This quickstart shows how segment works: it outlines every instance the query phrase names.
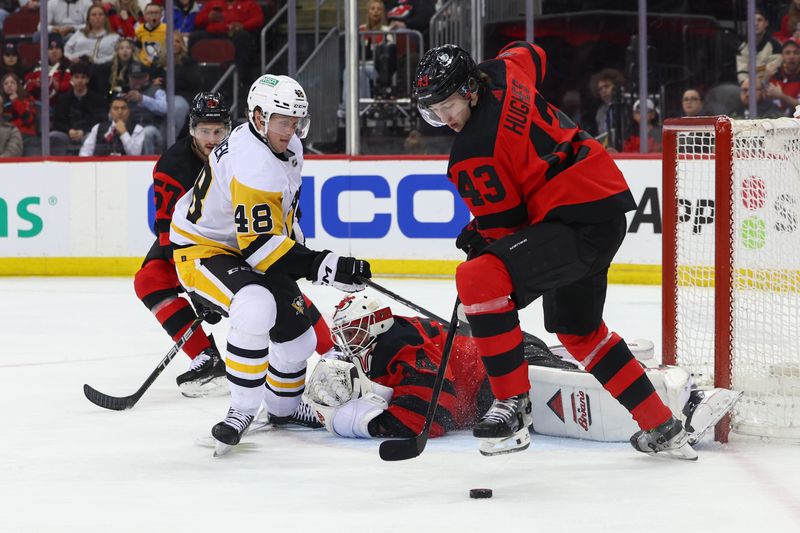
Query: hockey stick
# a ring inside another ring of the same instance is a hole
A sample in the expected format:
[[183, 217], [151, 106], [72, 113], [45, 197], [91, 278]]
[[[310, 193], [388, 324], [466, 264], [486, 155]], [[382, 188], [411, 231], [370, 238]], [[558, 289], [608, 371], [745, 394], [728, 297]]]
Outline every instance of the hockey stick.
[[138, 401], [182, 348], [187, 341], [200, 326], [204, 319], [208, 316], [209, 312], [202, 312], [200, 316], [193, 321], [188, 329], [171, 349], [158, 364], [138, 390], [130, 396], [120, 397], [111, 396], [98, 391], [85, 383], [83, 389], [86, 397], [89, 401], [101, 407], [112, 410], [119, 411], [126, 410], [132, 408]]
[[382, 460], [387, 461], [397, 461], [404, 460], [419, 456], [426, 446], [437, 409], [438, 401], [445, 379], [445, 374], [458, 323], [458, 308], [461, 300], [457, 297], [455, 303], [447, 335], [438, 369], [433, 386], [433, 393], [425, 417], [425, 422], [421, 433], [412, 438], [388, 440], [381, 443], [379, 453]]
[[[390, 298], [408, 307], [413, 310], [426, 316], [442, 324], [447, 324], [445, 319], [422, 307], [410, 301], [369, 279], [360, 280], [368, 286]], [[523, 337], [527, 343], [532, 344], [545, 351], [550, 352], [549, 348], [545, 342], [532, 334], [522, 331]]]

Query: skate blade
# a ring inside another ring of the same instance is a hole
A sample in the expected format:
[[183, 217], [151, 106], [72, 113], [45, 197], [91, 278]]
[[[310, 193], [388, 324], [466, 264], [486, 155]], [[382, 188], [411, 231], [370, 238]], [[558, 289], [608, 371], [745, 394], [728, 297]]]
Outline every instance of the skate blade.
[[718, 423], [733, 407], [741, 397], [743, 393], [739, 391], [729, 391], [724, 389], [720, 389], [713, 392], [711, 396], [704, 402], [700, 403], [693, 414], [691, 424], [695, 431], [690, 433], [689, 444], [693, 445], [699, 442], [707, 431]]
[[180, 391], [183, 396], [190, 398], [215, 397], [230, 395], [226, 377], [218, 377], [205, 382], [186, 382], [179, 386]]
[[[276, 427], [266, 422], [252, 422], [243, 435], [245, 437], [256, 433], [274, 430]], [[195, 439], [195, 445], [207, 448], [215, 448], [219, 442], [210, 434]], [[238, 446], [248, 447], [255, 444], [247, 443], [240, 443]]]
[[216, 457], [221, 457], [229, 453], [234, 446], [230, 445], [217, 441], [215, 447], [215, 449], [213, 453], [213, 457], [218, 458]]
[[479, 448], [479, 452], [485, 456], [492, 456], [508, 454], [522, 451], [528, 448], [531, 442], [530, 433], [527, 429], [519, 431], [510, 437], [498, 438], [486, 438], [480, 439], [481, 441]]

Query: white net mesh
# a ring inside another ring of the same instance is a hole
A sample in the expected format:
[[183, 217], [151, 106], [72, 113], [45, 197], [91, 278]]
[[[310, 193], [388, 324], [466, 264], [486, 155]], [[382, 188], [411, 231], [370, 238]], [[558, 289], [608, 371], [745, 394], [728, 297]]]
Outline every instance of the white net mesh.
[[[780, 119], [771, 121], [732, 121], [732, 147], [717, 146], [717, 150], [732, 150], [731, 235], [728, 241], [731, 251], [733, 305], [730, 310], [732, 339], [731, 351], [732, 388], [745, 392], [734, 413], [733, 428], [737, 432], [784, 438], [800, 439], [800, 259], [800, 120]], [[678, 363], [692, 372], [698, 384], [713, 385], [715, 355], [714, 332], [715, 315], [714, 304], [715, 219], [719, 211], [715, 205], [715, 134], [712, 128], [695, 127], [677, 134], [676, 180], [678, 204], [676, 294], [677, 333], [676, 344]]]

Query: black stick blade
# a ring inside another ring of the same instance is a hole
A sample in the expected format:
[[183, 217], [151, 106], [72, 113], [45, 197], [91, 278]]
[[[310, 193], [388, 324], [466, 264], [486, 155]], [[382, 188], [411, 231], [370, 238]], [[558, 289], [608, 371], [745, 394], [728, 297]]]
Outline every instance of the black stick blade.
[[98, 391], [87, 384], [84, 384], [83, 390], [86, 397], [89, 401], [100, 407], [111, 410], [120, 411], [130, 409], [136, 402], [135, 395], [121, 398], [107, 395]]
[[425, 442], [420, 443], [418, 437], [407, 439], [400, 439], [388, 440], [381, 443], [379, 447], [379, 454], [381, 459], [385, 461], [400, 461], [410, 459], [419, 456], [425, 447]]

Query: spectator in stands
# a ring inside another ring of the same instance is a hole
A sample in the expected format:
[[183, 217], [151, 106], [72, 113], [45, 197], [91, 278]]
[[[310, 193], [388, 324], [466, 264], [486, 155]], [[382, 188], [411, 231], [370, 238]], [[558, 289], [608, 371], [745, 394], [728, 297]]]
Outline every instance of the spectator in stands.
[[80, 62], [73, 65], [71, 69], [71, 92], [59, 95], [56, 106], [53, 129], [50, 134], [51, 150], [51, 155], [77, 155], [84, 141], [87, 134], [95, 124], [102, 120], [106, 103], [100, 95], [88, 91], [91, 74], [91, 65], [87, 62]]
[[0, 66], [0, 75], [4, 75], [7, 73], [15, 73], [20, 79], [24, 78], [26, 71], [21, 63], [16, 44], [11, 41], [4, 43], [2, 50], [2, 66]]
[[[18, 129], [7, 121], [5, 114], [0, 114], [0, 157], [20, 157], [23, 153], [23, 144], [22, 137]], [[0, 108], [4, 108], [4, 98], [1, 90], [0, 93]]]
[[194, 0], [176, 0], [174, 4], [174, 29], [188, 35], [195, 30], [195, 19], [200, 10], [200, 8]]
[[64, 54], [71, 61], [75, 62], [82, 58], [87, 58], [89, 62], [100, 64], [113, 60], [115, 46], [120, 37], [112, 31], [108, 19], [102, 6], [94, 5], [87, 10], [85, 26], [70, 37], [65, 46]]
[[612, 106], [614, 102], [615, 95], [620, 93], [625, 81], [622, 73], [614, 69], [606, 68], [592, 76], [590, 84], [593, 93], [600, 101], [600, 105], [596, 112], [596, 137], [609, 133], [613, 126]]
[[144, 20], [143, 13], [138, 0], [117, 0], [112, 4], [104, 4], [111, 28], [116, 33], [121, 36], [133, 39], [135, 36], [135, 28], [137, 24]]
[[[181, 96], [187, 103], [192, 101], [197, 91], [197, 81], [200, 76], [197, 63], [189, 54], [186, 42], [186, 36], [180, 31], [176, 30], [173, 35], [175, 94]], [[157, 72], [154, 77], [153, 84], [159, 87], [165, 88], [164, 81], [165, 79], [166, 57], [159, 63]]]
[[769, 79], [769, 83], [766, 88], [766, 96], [774, 100], [775, 105], [783, 110], [784, 115], [791, 116], [800, 98], [800, 40], [791, 37], [784, 43], [782, 53], [783, 64], [774, 75]]
[[[756, 74], [764, 79], [769, 79], [777, 71], [781, 64], [781, 44], [768, 32], [768, 21], [762, 8], [757, 8], [755, 16], [756, 58]], [[749, 50], [747, 40], [740, 44], [736, 58], [737, 78], [740, 84], [748, 75], [748, 68]]]
[[[367, 4], [367, 21], [359, 26], [359, 32], [372, 31], [390, 31], [383, 0], [369, 0]], [[386, 36], [380, 34], [372, 35], [364, 34], [362, 37], [366, 51], [366, 59], [370, 59], [372, 55], [372, 45], [382, 44], [385, 36], [391, 43], [394, 39], [391, 35]]]
[[699, 90], [695, 88], [689, 88], [684, 91], [682, 95], [682, 116], [687, 117], [692, 117], [699, 116], [701, 113], [703, 105], [703, 100]]
[[[756, 93], [756, 99], [757, 105], [755, 118], [778, 118], [784, 115], [783, 110], [776, 105], [773, 100], [768, 98], [766, 94], [767, 83], [759, 78]], [[743, 118], [747, 119], [751, 118], [749, 111], [749, 79], [745, 79], [740, 88], [740, 107], [730, 112], [731, 118]]]
[[145, 128], [131, 119], [129, 106], [123, 93], [113, 93], [110, 99], [108, 119], [94, 125], [87, 136], [80, 150], [79, 155], [84, 157], [89, 156], [121, 155], [141, 155], [146, 139]]
[[[166, 134], [166, 122], [167, 104], [166, 91], [151, 82], [149, 69], [138, 63], [134, 63], [129, 67], [128, 78], [129, 89], [126, 94], [126, 98], [129, 104], [131, 116], [134, 121], [145, 126], [147, 138], [145, 148], [145, 153], [160, 153]], [[179, 133], [183, 126], [189, 111], [189, 104], [182, 96], [176, 95], [174, 100], [175, 108], [175, 134]]]
[[92, 5], [92, 0], [48, 0], [47, 9], [48, 29], [48, 33], [58, 32], [64, 39], [85, 26], [86, 20], [87, 12]]
[[252, 0], [207, 0], [194, 20], [197, 30], [190, 35], [190, 48], [197, 41], [207, 38], [228, 38], [232, 40], [235, 48], [235, 59], [240, 85], [249, 87], [250, 83], [249, 68], [249, 63], [255, 52], [255, 44], [260, 37], [258, 33], [264, 24], [263, 12], [258, 4]]
[[424, 45], [427, 47], [429, 42], [429, 29], [430, 19], [435, 12], [436, 0], [384, 0], [387, 17], [391, 29], [407, 29], [419, 31], [423, 36]]
[[791, 0], [787, 12], [782, 18], [778, 32], [775, 32], [774, 37], [782, 43], [791, 38], [800, 39], [800, 0]]
[[148, 3], [145, 8], [144, 13], [144, 22], [136, 26], [135, 35], [136, 43], [139, 48], [139, 52], [137, 58], [140, 63], [148, 67], [158, 62], [163, 53], [165, 47], [167, 26], [163, 21], [163, 7], [155, 3]]
[[37, 135], [36, 120], [37, 115], [35, 101], [25, 90], [20, 78], [15, 73], [5, 73], [0, 80], [0, 85], [4, 98], [3, 113], [11, 124], [17, 127], [23, 138], [23, 155], [40, 155], [41, 143]]
[[[48, 46], [48, 58], [49, 98], [51, 106], [55, 105], [59, 94], [69, 92], [71, 88], [70, 81], [71, 76], [70, 69], [70, 61], [64, 57], [63, 50], [63, 40], [60, 34], [54, 32], [49, 35]], [[25, 90], [36, 99], [40, 99], [41, 77], [41, 64], [37, 64], [34, 70], [25, 75], [24, 82]]]
[[121, 38], [116, 42], [114, 56], [111, 61], [95, 66], [89, 90], [101, 95], [105, 95], [111, 92], [123, 92], [127, 91], [128, 85], [128, 70], [131, 64], [135, 62], [133, 58], [135, 50], [133, 40], [126, 38]]
[[2, 31], [3, 27], [4, 20], [12, 13], [19, 9], [19, 4], [18, 0], [0, 0], [0, 31]]
[[[656, 127], [658, 120], [658, 113], [652, 100], [648, 98], [647, 101], [648, 114], [647, 121], [647, 152], [660, 152], [662, 139], [661, 128]], [[640, 108], [640, 100], [637, 99], [632, 106], [632, 114], [633, 122], [631, 135], [625, 140], [622, 152], [640, 152], [641, 142], [640, 143], [639, 129], [641, 117]]]

